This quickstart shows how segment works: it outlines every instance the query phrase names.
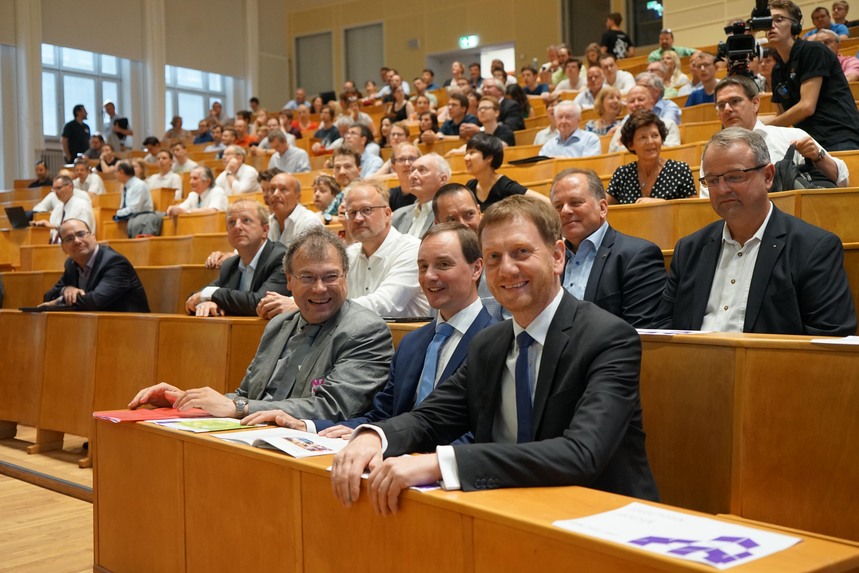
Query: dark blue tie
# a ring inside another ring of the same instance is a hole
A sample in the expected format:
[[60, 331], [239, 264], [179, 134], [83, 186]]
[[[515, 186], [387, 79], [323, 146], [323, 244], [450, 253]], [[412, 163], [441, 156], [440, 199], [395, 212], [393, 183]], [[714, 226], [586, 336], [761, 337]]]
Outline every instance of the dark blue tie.
[[531, 385], [529, 363], [529, 347], [534, 340], [527, 332], [523, 331], [517, 337], [517, 343], [519, 350], [515, 367], [515, 381], [517, 416], [517, 443], [531, 442], [532, 426], [532, 414]]
[[444, 344], [454, 331], [453, 327], [446, 323], [439, 323], [436, 328], [436, 333], [433, 338], [427, 349], [415, 404], [416, 405], [425, 399], [433, 389], [435, 382], [441, 350]]

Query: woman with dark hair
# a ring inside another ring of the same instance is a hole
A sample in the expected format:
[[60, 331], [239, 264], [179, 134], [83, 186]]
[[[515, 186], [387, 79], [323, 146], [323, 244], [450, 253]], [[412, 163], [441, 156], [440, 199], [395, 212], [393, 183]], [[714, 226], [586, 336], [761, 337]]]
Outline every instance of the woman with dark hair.
[[637, 154], [637, 161], [622, 166], [615, 171], [606, 190], [609, 204], [620, 204], [639, 203], [684, 198], [696, 195], [696, 190], [690, 168], [686, 163], [660, 157], [663, 142], [668, 132], [662, 120], [655, 114], [649, 111], [639, 110], [630, 115], [621, 128], [621, 141], [631, 153]]
[[504, 156], [504, 146], [499, 138], [483, 133], [478, 133], [471, 138], [466, 145], [466, 150], [464, 159], [466, 171], [474, 177], [464, 185], [473, 192], [482, 211], [505, 198], [512, 195], [526, 195], [548, 201], [546, 197], [528, 189], [505, 175], [498, 174], [496, 170], [502, 165]]
[[311, 102], [311, 113], [317, 114], [321, 113], [321, 111], [325, 103], [322, 97], [317, 95]]
[[391, 117], [386, 115], [380, 119], [379, 128], [379, 135], [378, 144], [380, 148], [390, 147], [390, 142], [389, 144], [388, 138], [391, 128], [392, 122]]
[[421, 135], [426, 132], [429, 131], [435, 134], [439, 132], [439, 125], [436, 113], [429, 111], [419, 115], [418, 137], [414, 141], [415, 146], [421, 142]]
[[522, 87], [517, 84], [513, 84], [506, 87], [506, 96], [510, 99], [517, 102], [521, 105], [524, 114], [523, 117], [527, 118], [531, 116], [531, 106], [529, 100]]
[[405, 121], [415, 112], [411, 102], [407, 99], [402, 86], [399, 86], [392, 91], [392, 101], [388, 104], [385, 115], [393, 122]]

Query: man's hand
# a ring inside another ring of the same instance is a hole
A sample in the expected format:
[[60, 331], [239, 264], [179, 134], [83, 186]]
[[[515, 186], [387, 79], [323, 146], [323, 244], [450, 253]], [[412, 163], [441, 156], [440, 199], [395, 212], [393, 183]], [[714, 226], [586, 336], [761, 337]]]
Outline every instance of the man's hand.
[[65, 286], [62, 291], [63, 300], [67, 306], [71, 306], [75, 304], [78, 300], [78, 298], [84, 295], [85, 291], [79, 288], [71, 286]]
[[384, 516], [390, 513], [397, 513], [399, 506], [399, 495], [401, 491], [415, 485], [428, 485], [441, 479], [441, 471], [436, 453], [423, 455], [403, 456], [386, 460], [372, 471], [369, 478], [370, 497], [376, 512]]
[[235, 174], [241, 165], [240, 161], [236, 157], [232, 157], [225, 166], [225, 170], [228, 172], [227, 176], [229, 177], [230, 175], [235, 176]]
[[146, 404], [156, 407], [172, 407], [175, 400], [184, 393], [176, 387], [163, 382], [152, 386], [142, 389], [136, 395], [128, 404], [128, 409], [135, 409], [140, 406]]
[[232, 253], [222, 252], [218, 251], [214, 251], [206, 258], [205, 264], [206, 268], [214, 268], [218, 269], [222, 266], [223, 261], [232, 256]]
[[469, 123], [464, 123], [460, 125], [460, 138], [464, 139], [468, 139], [480, 132], [480, 128], [478, 125]]
[[257, 315], [261, 318], [270, 319], [279, 314], [294, 311], [298, 308], [294, 302], [293, 298], [285, 296], [275, 292], [268, 291], [264, 297], [260, 301], [256, 309]]
[[349, 439], [354, 432], [354, 429], [343, 425], [335, 425], [317, 432], [321, 437]]
[[186, 301], [185, 307], [186, 311], [189, 315], [195, 315], [197, 305], [200, 304], [200, 293], [198, 292], [191, 295]]
[[53, 300], [39, 304], [38, 307], [55, 307], [59, 305], [61, 299], [59, 298]]
[[204, 387], [186, 391], [174, 401], [173, 407], [179, 410], [185, 410], [193, 408], [199, 408], [217, 417], [235, 417], [236, 410], [234, 402], [220, 393], [209, 387]]
[[305, 422], [297, 419], [283, 411], [279, 410], [270, 410], [253, 413], [247, 416], [241, 420], [242, 425], [273, 424], [279, 426], [302, 431], [307, 431]]
[[177, 217], [178, 215], [187, 213], [187, 211], [177, 205], [172, 205], [168, 207], [166, 214], [171, 217]]
[[820, 148], [812, 138], [809, 136], [792, 142], [790, 142], [796, 146], [796, 150], [805, 158], [813, 160], [817, 160]]
[[224, 316], [225, 312], [213, 301], [205, 301], [207, 302], [202, 302], [196, 305], [195, 312], [195, 316], [200, 317], [206, 317], [210, 316], [215, 317]]
[[35, 227], [42, 227], [55, 228], [50, 224], [49, 220], [42, 219], [40, 220], [31, 221], [30, 220], [29, 225]]
[[431, 130], [426, 130], [420, 134], [420, 141], [426, 144], [431, 144], [436, 142], [439, 138], [438, 134], [437, 134]]
[[360, 433], [342, 450], [335, 455], [332, 467], [332, 490], [336, 498], [347, 508], [359, 499], [361, 486], [361, 474], [368, 468], [372, 471], [382, 463], [381, 437], [374, 431], [369, 430]]

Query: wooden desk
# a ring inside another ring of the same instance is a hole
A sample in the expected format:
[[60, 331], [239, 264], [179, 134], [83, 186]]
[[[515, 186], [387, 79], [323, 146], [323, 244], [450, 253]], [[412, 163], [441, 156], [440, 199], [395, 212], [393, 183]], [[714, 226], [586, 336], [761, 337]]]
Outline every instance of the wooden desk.
[[[238, 556], [243, 568], [255, 571], [465, 571], [479, 573], [505, 571], [568, 570], [612, 572], [647, 571], [713, 571], [706, 567], [592, 539], [551, 526], [553, 520], [579, 517], [623, 507], [633, 499], [579, 487], [516, 489], [475, 492], [405, 492], [398, 515], [382, 518], [373, 513], [366, 492], [355, 506], [346, 510], [333, 499], [327, 470], [331, 456], [299, 460], [265, 450], [229, 444], [213, 437], [169, 430], [150, 424], [116, 424], [96, 420], [94, 481], [95, 559], [96, 571], [160, 572], [233, 570]], [[859, 567], [859, 547], [806, 534], [802, 542], [787, 550], [742, 566], [742, 571], [848, 571]]]

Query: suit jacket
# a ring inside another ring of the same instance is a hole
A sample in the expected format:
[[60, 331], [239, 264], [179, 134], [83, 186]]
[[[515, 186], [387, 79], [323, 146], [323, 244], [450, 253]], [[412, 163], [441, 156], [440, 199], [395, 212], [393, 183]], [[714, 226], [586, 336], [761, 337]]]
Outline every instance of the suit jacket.
[[342, 420], [363, 412], [368, 408], [374, 395], [384, 383], [393, 353], [391, 333], [386, 323], [375, 313], [347, 299], [339, 312], [326, 321], [319, 332], [286, 399], [281, 401], [265, 400], [266, 388], [285, 347], [299, 322], [299, 311], [282, 314], [272, 319], [263, 334], [257, 351], [237, 391], [227, 397], [243, 396], [249, 398], [249, 413], [278, 408], [297, 418]]
[[497, 121], [506, 125], [515, 131], [525, 129], [524, 116], [524, 110], [519, 102], [504, 97], [500, 102], [500, 113]]
[[[135, 270], [127, 258], [105, 245], [99, 245], [84, 296], [79, 297], [72, 308], [83, 311], [142, 312], [149, 312], [149, 307], [143, 286]], [[57, 299], [61, 295], [63, 287], [70, 286], [79, 287], [79, 274], [77, 265], [70, 258], [65, 261], [63, 274], [55, 285], [44, 296], [45, 302]]]
[[417, 451], [429, 451], [472, 430], [475, 443], [453, 446], [463, 491], [504, 487], [525, 487], [579, 485], [656, 501], [658, 494], [647, 459], [639, 395], [641, 344], [638, 334], [626, 322], [588, 302], [580, 301], [565, 292], [550, 326], [543, 352], [534, 396], [532, 442], [519, 444], [492, 443], [493, 426], [501, 402], [500, 382], [513, 341], [512, 320], [496, 324], [478, 333], [470, 344], [466, 364], [452, 377], [442, 383], [413, 411], [378, 424], [388, 439], [387, 457]]
[[610, 227], [606, 232], [595, 259], [584, 291], [584, 300], [594, 303], [638, 328], [645, 328], [650, 326], [660, 302], [666, 279], [666, 273], [662, 253], [658, 246], [648, 241], [621, 233]]
[[213, 293], [211, 299], [229, 315], [246, 316], [256, 316], [256, 307], [268, 290], [286, 295], [290, 294], [286, 285], [286, 279], [283, 268], [282, 261], [286, 251], [286, 247], [279, 243], [275, 243], [266, 239], [265, 245], [258, 261], [251, 285], [251, 290], [246, 292], [240, 291], [241, 272], [239, 268], [240, 259], [239, 255], [234, 255], [223, 262], [219, 277], [208, 286], [221, 287]]
[[[408, 234], [410, 228], [413, 220], [414, 210], [417, 204], [411, 204], [396, 209], [392, 215], [391, 225], [403, 234]], [[421, 239], [424, 235], [434, 223], [434, 218], [431, 212], [426, 219], [418, 237]]]
[[[394, 355], [391, 365], [387, 385], [374, 397], [372, 408], [361, 416], [341, 422], [341, 424], [353, 428], [366, 423], [374, 423], [409, 411], [413, 408], [423, 368], [426, 352], [435, 334], [437, 319], [421, 328], [408, 334], [403, 338]], [[439, 383], [453, 375], [465, 359], [470, 342], [476, 333], [495, 322], [484, 307], [462, 337], [439, 378]], [[334, 425], [330, 420], [313, 420], [318, 431]]]
[[[749, 290], [743, 332], [842, 336], [855, 334], [857, 319], [847, 278], [843, 265], [843, 249], [840, 239], [833, 234], [774, 208], [764, 233]], [[678, 242], [673, 255], [668, 281], [654, 323], [654, 328], [700, 329], [702, 324], [721, 250], [723, 222], [717, 221]]]

